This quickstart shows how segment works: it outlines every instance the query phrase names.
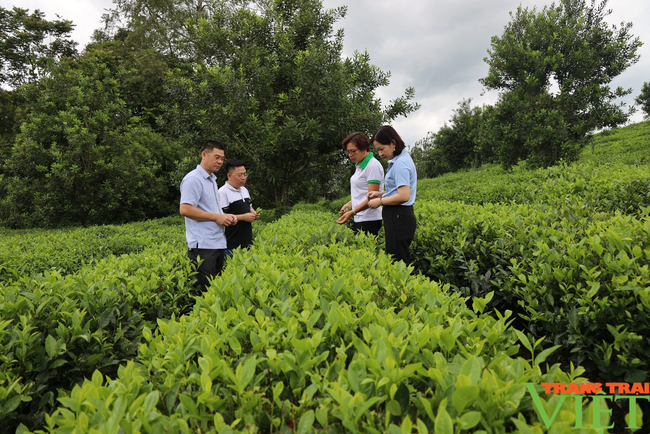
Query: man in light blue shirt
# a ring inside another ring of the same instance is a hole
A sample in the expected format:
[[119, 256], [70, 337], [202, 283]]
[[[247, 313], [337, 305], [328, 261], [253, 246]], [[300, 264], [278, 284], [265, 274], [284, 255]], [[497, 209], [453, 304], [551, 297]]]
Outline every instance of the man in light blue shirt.
[[222, 270], [224, 261], [224, 253], [226, 246], [225, 227], [236, 224], [237, 220], [233, 214], [224, 214], [220, 206], [218, 190], [215, 173], [222, 167], [225, 156], [224, 146], [219, 142], [211, 140], [205, 143], [201, 153], [202, 159], [199, 165], [185, 176], [180, 185], [181, 196], [180, 205], [180, 214], [185, 217], [186, 237], [188, 248], [188, 255], [193, 262], [202, 261], [197, 269], [197, 284], [202, 291], [210, 284], [208, 279], [220, 274]]

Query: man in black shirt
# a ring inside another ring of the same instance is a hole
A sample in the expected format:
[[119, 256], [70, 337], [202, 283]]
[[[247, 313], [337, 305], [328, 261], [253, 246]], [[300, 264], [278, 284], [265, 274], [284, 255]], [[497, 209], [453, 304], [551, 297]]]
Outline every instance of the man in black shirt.
[[230, 160], [225, 164], [228, 181], [219, 189], [220, 201], [224, 213], [234, 214], [237, 219], [237, 224], [227, 227], [225, 232], [227, 240], [227, 246], [226, 255], [232, 256], [232, 250], [241, 247], [249, 247], [252, 243], [252, 222], [257, 219], [259, 215], [252, 206], [251, 198], [248, 190], [244, 187], [247, 177], [247, 173], [243, 161], [239, 160]]

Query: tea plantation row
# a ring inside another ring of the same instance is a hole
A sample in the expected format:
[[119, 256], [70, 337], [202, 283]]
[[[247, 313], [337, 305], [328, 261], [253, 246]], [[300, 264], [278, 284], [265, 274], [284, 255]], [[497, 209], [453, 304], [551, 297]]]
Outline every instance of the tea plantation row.
[[26, 275], [31, 275], [54, 269], [63, 274], [75, 273], [85, 265], [89, 265], [106, 257], [140, 252], [147, 248], [164, 242], [171, 243], [179, 249], [183, 249], [184, 241], [182, 234], [182, 220], [177, 217], [170, 217], [153, 221], [127, 224], [120, 226], [99, 226], [62, 230], [12, 230], [0, 229], [2, 244], [0, 248], [0, 282], [8, 282], [19, 279]]
[[[117, 227], [108, 226], [64, 231], [0, 231], [0, 432], [44, 429], [49, 432], [459, 432], [547, 432], [522, 383], [569, 382], [583, 375], [591, 381], [647, 381], [650, 340], [648, 319], [650, 282], [650, 150], [648, 122], [599, 137], [594, 151], [586, 150], [582, 163], [541, 170], [504, 172], [494, 167], [419, 182], [416, 209], [419, 221], [413, 248], [415, 272], [388, 262], [376, 240], [359, 237], [333, 223], [339, 203], [300, 206], [276, 223], [256, 226], [256, 245], [249, 252], [239, 252], [204, 296], [193, 300], [190, 286], [192, 271], [184, 252], [182, 219], [172, 218]], [[560, 406], [550, 432], [576, 432], [574, 402], [542, 394], [549, 417]], [[591, 406], [584, 409], [585, 427], [591, 420]]]
[[583, 151], [580, 162], [570, 165], [565, 164], [545, 169], [527, 170], [524, 164], [506, 172], [497, 166], [488, 165], [476, 170], [453, 173], [437, 178], [421, 180], [418, 184], [418, 202], [433, 200], [460, 201], [470, 204], [505, 203], [539, 203], [552, 207], [561, 206], [567, 198], [581, 202], [584, 207], [592, 211], [635, 213], [650, 205], [650, 122], [645, 122], [597, 135], [592, 146]]
[[[190, 284], [192, 272], [189, 261], [183, 252], [182, 221], [163, 219], [158, 221], [118, 227], [104, 227], [85, 230], [15, 233], [3, 238], [2, 257], [4, 274], [0, 287], [0, 431], [9, 432], [21, 423], [31, 428], [41, 425], [46, 411], [53, 410], [59, 391], [64, 393], [98, 369], [106, 375], [115, 375], [120, 364], [134, 358], [139, 344], [143, 342], [142, 331], [145, 326], [153, 326], [157, 318], [178, 315], [191, 308]], [[116, 256], [112, 253], [129, 251], [135, 252]], [[18, 259], [24, 254], [23, 263]]]
[[[159, 319], [157, 330], [142, 329], [147, 342], [141, 345], [135, 360], [119, 367], [116, 378], [97, 373], [60, 400], [61, 406], [45, 419], [47, 432], [279, 432], [354, 432], [401, 433], [510, 432], [517, 429], [527, 432], [546, 432], [523, 383], [579, 381], [582, 370], [543, 364], [553, 349], [542, 350], [511, 327], [511, 312], [493, 316], [483, 312], [489, 298], [475, 300], [471, 310], [460, 295], [422, 276], [414, 275], [402, 264], [392, 264], [372, 239], [353, 235], [347, 228], [322, 223], [331, 220], [334, 214], [300, 211], [264, 227], [251, 251], [237, 253], [223, 273], [197, 302], [192, 312], [179, 318]], [[556, 394], [546, 404], [548, 415], [561, 406], [551, 432], [574, 432], [575, 407], [571, 399], [561, 402]], [[520, 358], [520, 341], [534, 352], [528, 359]]]
[[551, 359], [565, 363], [570, 360], [584, 367], [592, 381], [611, 381], [641, 382], [647, 379], [650, 368], [650, 224], [650, 206], [637, 216], [590, 212], [578, 204], [570, 204], [551, 209], [537, 205], [472, 205], [442, 201], [423, 204], [418, 208], [419, 225], [414, 247], [418, 268], [433, 279], [449, 283], [455, 290], [476, 298], [497, 290], [490, 308], [502, 311], [509, 309], [519, 313], [518, 328], [531, 332], [536, 339], [545, 336], [563, 347]]

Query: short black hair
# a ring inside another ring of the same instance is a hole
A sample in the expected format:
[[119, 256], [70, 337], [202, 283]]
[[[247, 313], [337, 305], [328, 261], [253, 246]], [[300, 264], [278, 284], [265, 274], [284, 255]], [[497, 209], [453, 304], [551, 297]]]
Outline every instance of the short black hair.
[[375, 141], [383, 145], [390, 145], [394, 141], [396, 145], [394, 155], [400, 155], [405, 146], [404, 142], [399, 135], [391, 125], [385, 125], [378, 128], [374, 134], [371, 141], [374, 143]]
[[226, 162], [225, 167], [227, 173], [231, 173], [238, 167], [246, 166], [245, 165], [244, 161], [235, 159], [231, 159]]
[[216, 148], [217, 149], [224, 150], [225, 153], [225, 148], [223, 144], [220, 142], [216, 140], [207, 140], [202, 147], [202, 151], [209, 152]]

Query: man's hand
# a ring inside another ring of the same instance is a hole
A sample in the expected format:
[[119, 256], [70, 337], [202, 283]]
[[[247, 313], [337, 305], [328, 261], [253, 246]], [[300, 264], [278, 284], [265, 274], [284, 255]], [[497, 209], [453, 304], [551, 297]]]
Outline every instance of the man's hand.
[[215, 214], [215, 218], [214, 221], [218, 224], [222, 226], [228, 226], [235, 225], [237, 222], [237, 218], [235, 215], [231, 214]]
[[257, 219], [259, 215], [255, 213], [251, 212], [248, 213], [239, 215], [237, 217], [238, 220], [248, 222], [252, 222]]

